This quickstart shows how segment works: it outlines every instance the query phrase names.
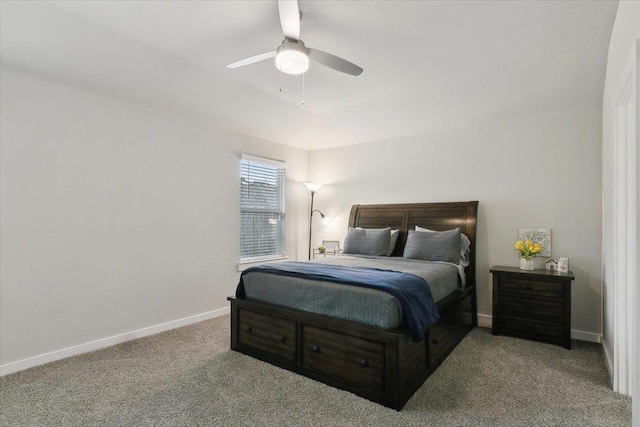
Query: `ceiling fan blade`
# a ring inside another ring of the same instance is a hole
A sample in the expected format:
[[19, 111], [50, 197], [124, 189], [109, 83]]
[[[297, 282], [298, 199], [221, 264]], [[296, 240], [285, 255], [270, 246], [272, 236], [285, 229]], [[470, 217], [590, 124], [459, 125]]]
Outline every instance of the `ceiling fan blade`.
[[329, 53], [317, 49], [309, 48], [309, 59], [320, 64], [338, 71], [355, 76], [359, 75], [363, 72], [362, 68], [346, 60]]
[[300, 34], [300, 14], [297, 0], [279, 0], [278, 3], [280, 20], [283, 33], [286, 38], [295, 41], [299, 40]]
[[240, 60], [230, 64], [225, 67], [229, 68], [236, 68], [248, 65], [262, 61], [276, 56], [276, 51], [264, 53]]

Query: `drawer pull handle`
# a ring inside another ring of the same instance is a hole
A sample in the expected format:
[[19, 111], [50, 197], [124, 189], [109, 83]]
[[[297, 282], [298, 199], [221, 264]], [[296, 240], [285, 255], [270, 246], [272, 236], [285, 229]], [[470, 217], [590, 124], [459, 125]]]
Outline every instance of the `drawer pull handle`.
[[448, 325], [448, 328], [451, 330], [455, 330], [455, 325], [451, 324], [452, 325]]
[[439, 342], [439, 340], [435, 338], [434, 338], [430, 341], [434, 344], [438, 344]]
[[286, 336], [282, 335], [277, 335], [273, 337], [276, 340], [282, 343], [286, 342]]
[[527, 290], [533, 290], [533, 287], [530, 285], [525, 285], [524, 289], [525, 288]]
[[315, 345], [312, 347], [312, 351], [316, 353], [319, 353], [320, 351], [320, 347], [317, 345]]
[[246, 326], [245, 329], [247, 332], [252, 332], [252, 327], [250, 326]]
[[363, 359], [360, 363], [361, 366], [366, 368], [367, 367], [369, 366], [369, 362], [365, 359]]

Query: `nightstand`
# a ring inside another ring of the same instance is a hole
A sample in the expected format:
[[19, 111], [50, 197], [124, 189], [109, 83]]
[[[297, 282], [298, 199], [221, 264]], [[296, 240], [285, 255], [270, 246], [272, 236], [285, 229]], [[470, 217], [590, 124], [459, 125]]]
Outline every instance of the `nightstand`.
[[342, 253], [342, 249], [332, 250], [327, 250], [323, 253], [320, 253], [317, 248], [313, 250], [313, 259], [320, 259], [324, 258], [328, 256], [334, 256], [341, 255]]
[[567, 273], [537, 269], [530, 271], [521, 270], [517, 267], [493, 266], [490, 271], [493, 275], [493, 315], [492, 334], [497, 335], [502, 334], [561, 345], [568, 349], [571, 348], [570, 332], [571, 312], [571, 282], [575, 279], [572, 271]]

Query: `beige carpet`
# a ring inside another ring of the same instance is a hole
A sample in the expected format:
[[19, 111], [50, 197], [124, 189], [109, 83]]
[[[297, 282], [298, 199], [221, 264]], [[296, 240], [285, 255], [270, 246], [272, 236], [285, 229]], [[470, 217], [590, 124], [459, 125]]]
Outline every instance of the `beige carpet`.
[[568, 351], [560, 347], [505, 337], [494, 337], [485, 328], [472, 331], [399, 413], [355, 396], [229, 350], [229, 316], [219, 318], [20, 372], [0, 379], [0, 424], [4, 426], [146, 426], [238, 426], [242, 425], [279, 426], [631, 426], [631, 399], [610, 391], [602, 348], [596, 344], [574, 341], [574, 349]]

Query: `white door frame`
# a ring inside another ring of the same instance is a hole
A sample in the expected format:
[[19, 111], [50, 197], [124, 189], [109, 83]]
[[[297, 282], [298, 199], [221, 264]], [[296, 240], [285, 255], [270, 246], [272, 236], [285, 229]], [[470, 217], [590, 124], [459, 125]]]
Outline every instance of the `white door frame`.
[[615, 178], [614, 197], [614, 216], [615, 220], [614, 243], [615, 258], [614, 271], [614, 337], [613, 390], [631, 396], [636, 382], [636, 321], [637, 280], [637, 210], [636, 195], [638, 190], [636, 169], [637, 163], [636, 136], [636, 104], [637, 100], [636, 75], [636, 51], [635, 47], [628, 61], [621, 91], [618, 94], [616, 105], [616, 127], [614, 169]]
[[638, 218], [640, 198], [640, 131], [638, 127], [640, 124], [640, 80], [637, 76], [637, 73], [640, 68], [640, 40], [636, 40], [635, 45], [635, 84], [636, 88], [635, 92], [636, 96], [635, 115], [636, 120], [635, 151], [635, 156], [636, 174], [635, 179], [636, 191], [635, 195], [636, 205], [636, 257], [635, 262], [636, 266], [635, 288], [635, 341], [635, 354], [632, 355], [632, 369], [635, 369], [635, 384], [632, 393], [633, 399], [632, 406], [633, 420], [632, 425], [635, 427], [640, 427], [640, 281], [640, 221]]

